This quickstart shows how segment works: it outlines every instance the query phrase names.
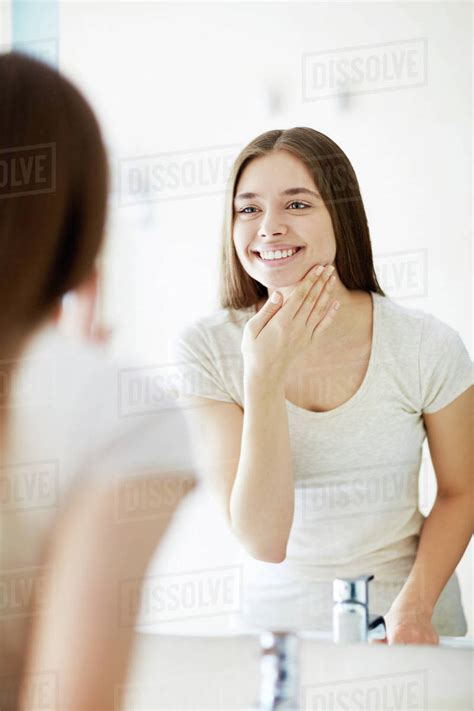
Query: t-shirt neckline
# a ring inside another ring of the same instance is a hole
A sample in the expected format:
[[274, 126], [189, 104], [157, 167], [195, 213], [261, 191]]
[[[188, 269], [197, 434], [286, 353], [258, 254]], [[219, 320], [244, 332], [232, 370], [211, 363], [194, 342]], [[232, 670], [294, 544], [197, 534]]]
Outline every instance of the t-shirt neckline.
[[372, 336], [371, 351], [368, 366], [363, 380], [359, 388], [350, 398], [340, 405], [327, 411], [319, 412], [312, 411], [298, 406], [285, 398], [287, 409], [296, 413], [316, 419], [322, 419], [336, 416], [344, 412], [356, 404], [368, 389], [372, 380], [378, 356], [379, 326], [379, 295], [377, 292], [369, 291], [372, 301]]

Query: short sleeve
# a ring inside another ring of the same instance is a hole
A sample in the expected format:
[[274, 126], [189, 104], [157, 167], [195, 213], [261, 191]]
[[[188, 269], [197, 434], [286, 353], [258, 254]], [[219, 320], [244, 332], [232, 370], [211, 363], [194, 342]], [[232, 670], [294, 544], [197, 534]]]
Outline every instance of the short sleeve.
[[178, 374], [178, 389], [180, 396], [188, 396], [193, 395], [228, 402], [235, 402], [226, 385], [219, 369], [219, 357], [217, 353], [213, 352], [210, 341], [203, 327], [199, 325], [192, 325], [181, 331], [173, 343], [174, 367]]
[[425, 314], [423, 322], [419, 356], [419, 367], [421, 406], [421, 411], [431, 414], [443, 408], [452, 402], [472, 385], [472, 362], [469, 354], [458, 332], [440, 320], [429, 314]]

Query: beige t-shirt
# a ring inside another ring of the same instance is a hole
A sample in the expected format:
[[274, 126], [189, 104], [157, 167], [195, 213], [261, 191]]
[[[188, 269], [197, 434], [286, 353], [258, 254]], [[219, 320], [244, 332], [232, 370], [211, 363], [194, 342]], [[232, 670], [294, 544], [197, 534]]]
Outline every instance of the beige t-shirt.
[[[472, 361], [458, 332], [434, 316], [417, 309], [405, 307], [372, 291], [373, 309], [373, 335], [370, 359], [365, 378], [356, 393], [341, 405], [327, 412], [311, 412], [286, 401], [295, 487], [295, 513], [284, 562], [278, 564], [264, 563], [245, 555], [243, 615], [250, 624], [325, 629], [331, 628], [332, 582], [335, 577], [374, 573], [375, 579], [370, 585], [370, 613], [385, 614], [413, 565], [424, 517], [420, 511], [418, 486], [423, 444], [426, 434], [421, 413], [434, 413], [449, 404], [472, 384]], [[245, 409], [243, 386], [243, 361], [240, 349], [244, 325], [255, 313], [255, 306], [239, 310], [221, 309], [183, 329], [175, 342], [175, 357], [180, 372], [180, 393], [236, 403]], [[466, 631], [457, 578], [454, 573], [439, 599], [433, 619], [441, 635], [463, 635]]]

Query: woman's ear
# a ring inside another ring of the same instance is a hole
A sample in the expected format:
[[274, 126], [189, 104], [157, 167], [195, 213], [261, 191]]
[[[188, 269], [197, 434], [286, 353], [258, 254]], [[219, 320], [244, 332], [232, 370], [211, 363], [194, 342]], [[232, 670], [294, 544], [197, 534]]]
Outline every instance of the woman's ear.
[[52, 310], [52, 314], [50, 318], [50, 320], [51, 320], [56, 324], [60, 321], [62, 314], [62, 300], [59, 300], [55, 305]]
[[99, 284], [99, 272], [98, 268], [96, 264], [94, 264], [88, 276], [74, 289], [74, 293], [78, 294], [80, 296], [84, 295], [95, 302], [97, 295]]
[[65, 332], [72, 336], [96, 345], [105, 345], [110, 339], [113, 331], [100, 323], [100, 315], [98, 311], [98, 302], [100, 277], [98, 268], [95, 264], [88, 276], [73, 290], [63, 297], [63, 310], [60, 324]]

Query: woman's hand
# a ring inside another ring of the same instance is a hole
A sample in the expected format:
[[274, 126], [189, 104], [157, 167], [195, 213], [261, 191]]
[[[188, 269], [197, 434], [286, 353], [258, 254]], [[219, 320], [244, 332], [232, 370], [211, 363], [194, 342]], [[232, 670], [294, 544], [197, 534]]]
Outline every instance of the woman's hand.
[[439, 644], [439, 636], [431, 621], [431, 616], [427, 613], [418, 611], [413, 608], [402, 608], [392, 607], [384, 617], [387, 631], [386, 639], [381, 643], [396, 644], [428, 644], [435, 645]]
[[[334, 304], [328, 309], [333, 283], [329, 281], [333, 267], [329, 265], [325, 268], [315, 266], [310, 270], [292, 292], [283, 305], [281, 295], [276, 303], [268, 300], [256, 315], [249, 320], [244, 329], [241, 348], [244, 359], [245, 370], [260, 375], [262, 374], [279, 382], [286, 373], [293, 359], [308, 347], [312, 341], [332, 323], [337, 312]], [[318, 274], [318, 268], [322, 273]]]

